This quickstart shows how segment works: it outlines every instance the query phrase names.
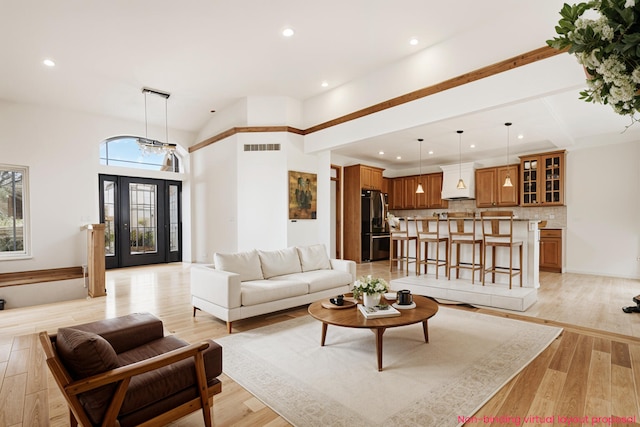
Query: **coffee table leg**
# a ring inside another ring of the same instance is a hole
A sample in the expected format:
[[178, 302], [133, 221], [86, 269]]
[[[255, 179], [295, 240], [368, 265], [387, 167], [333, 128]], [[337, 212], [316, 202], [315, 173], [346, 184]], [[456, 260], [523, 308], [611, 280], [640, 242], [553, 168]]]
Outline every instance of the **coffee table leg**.
[[321, 346], [324, 346], [325, 344], [326, 335], [327, 331], [328, 324], [323, 322], [322, 325], [321, 344]]
[[377, 355], [378, 371], [382, 371], [382, 360], [383, 340], [383, 335], [386, 330], [386, 328], [376, 328], [376, 349]]
[[423, 320], [423, 331], [426, 344], [427, 343], [429, 343], [428, 332], [428, 324], [426, 319], [424, 322]]

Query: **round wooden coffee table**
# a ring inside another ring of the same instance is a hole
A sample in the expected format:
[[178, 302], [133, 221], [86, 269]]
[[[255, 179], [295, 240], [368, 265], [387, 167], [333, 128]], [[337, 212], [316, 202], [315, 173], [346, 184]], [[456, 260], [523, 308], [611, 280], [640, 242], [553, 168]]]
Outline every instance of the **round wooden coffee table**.
[[[346, 308], [342, 309], [328, 309], [323, 307], [322, 304], [325, 300], [317, 301], [311, 304], [308, 309], [309, 314], [316, 319], [322, 322], [321, 346], [325, 345], [326, 334], [328, 325], [353, 328], [367, 328], [372, 330], [376, 336], [376, 347], [378, 367], [378, 371], [382, 371], [382, 351], [383, 335], [386, 329], [396, 327], [409, 325], [418, 323], [422, 323], [425, 342], [429, 343], [428, 334], [428, 320], [438, 312], [438, 307], [437, 303], [423, 296], [413, 295], [413, 299], [417, 308], [405, 310], [398, 310], [402, 313], [400, 316], [375, 319], [369, 319], [365, 318], [357, 307]], [[386, 301], [390, 304], [395, 301]]]

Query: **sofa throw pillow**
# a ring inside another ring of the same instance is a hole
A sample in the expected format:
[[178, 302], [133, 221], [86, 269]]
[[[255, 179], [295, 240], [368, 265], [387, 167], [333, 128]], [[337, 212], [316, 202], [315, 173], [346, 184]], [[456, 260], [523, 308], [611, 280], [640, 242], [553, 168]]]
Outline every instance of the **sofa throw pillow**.
[[56, 340], [56, 348], [59, 355], [64, 364], [74, 379], [79, 379], [87, 377], [113, 369], [119, 366], [117, 355], [111, 345], [100, 335], [71, 328], [59, 328]]
[[299, 257], [295, 247], [291, 247], [285, 249], [273, 251], [258, 251], [262, 267], [263, 276], [266, 279], [277, 276], [288, 274], [298, 273], [302, 271]]
[[264, 279], [260, 263], [260, 259], [256, 250], [231, 254], [217, 253], [214, 254], [215, 269], [239, 274], [241, 281], [259, 280]]
[[300, 258], [302, 270], [304, 272], [325, 269], [331, 269], [331, 264], [325, 248], [324, 244], [318, 244], [302, 247], [296, 247]]

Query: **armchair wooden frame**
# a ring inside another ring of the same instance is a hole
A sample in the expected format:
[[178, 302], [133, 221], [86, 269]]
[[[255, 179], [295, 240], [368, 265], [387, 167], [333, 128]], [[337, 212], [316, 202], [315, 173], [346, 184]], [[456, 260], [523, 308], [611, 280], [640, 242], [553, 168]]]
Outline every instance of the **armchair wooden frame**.
[[212, 425], [211, 410], [214, 395], [221, 392], [221, 383], [219, 382], [208, 388], [207, 383], [202, 352], [210, 346], [207, 342], [193, 344], [138, 362], [111, 370], [79, 380], [73, 380], [57, 354], [54, 345], [56, 338], [56, 334], [49, 334], [44, 331], [39, 333], [39, 339], [43, 348], [47, 364], [69, 407], [71, 427], [92, 425], [78, 398], [79, 394], [110, 384], [116, 384], [116, 389], [101, 425], [106, 426], [115, 426], [131, 377], [160, 368], [190, 357], [194, 358], [199, 397], [191, 400], [141, 424], [141, 426], [161, 426], [178, 419], [200, 408], [203, 413], [204, 424], [208, 427]]

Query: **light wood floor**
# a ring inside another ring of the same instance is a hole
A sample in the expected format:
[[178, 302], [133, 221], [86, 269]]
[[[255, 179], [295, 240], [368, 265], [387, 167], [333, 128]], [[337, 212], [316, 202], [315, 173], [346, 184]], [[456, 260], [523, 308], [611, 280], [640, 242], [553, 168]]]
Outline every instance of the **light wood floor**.
[[[525, 313], [520, 313], [456, 306], [460, 309], [563, 326], [566, 330], [554, 343], [482, 407], [468, 425], [494, 425], [561, 426], [591, 425], [640, 426], [640, 314], [624, 314], [620, 307], [632, 304], [632, 297], [640, 293], [640, 281], [568, 274], [542, 273], [538, 302]], [[66, 406], [43, 362], [42, 354], [34, 334], [42, 330], [53, 331], [57, 328], [140, 311], [149, 311], [162, 319], [167, 331], [191, 342], [226, 335], [225, 324], [200, 311], [193, 319], [189, 298], [189, 265], [177, 264], [131, 268], [107, 272], [107, 297], [0, 311], [0, 426], [69, 426]], [[213, 413], [215, 426], [285, 426], [289, 424], [229, 378], [223, 375], [223, 392], [215, 398]], [[234, 323], [234, 333], [306, 315], [306, 306]], [[403, 273], [389, 273], [387, 262], [358, 265], [358, 274], [373, 274], [390, 280]], [[592, 422], [592, 417], [636, 417], [635, 423]], [[202, 426], [201, 415], [195, 413], [174, 423], [181, 426]], [[536, 419], [525, 420], [527, 416], [540, 417]], [[576, 417], [571, 421], [560, 417]]]

